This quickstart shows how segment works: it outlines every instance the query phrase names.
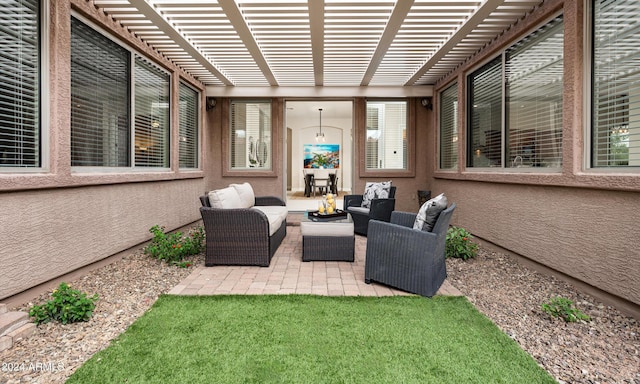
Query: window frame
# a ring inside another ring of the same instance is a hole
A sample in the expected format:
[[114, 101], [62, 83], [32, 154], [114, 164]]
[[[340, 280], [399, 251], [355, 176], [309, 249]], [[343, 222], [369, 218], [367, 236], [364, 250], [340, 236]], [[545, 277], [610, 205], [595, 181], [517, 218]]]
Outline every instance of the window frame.
[[[249, 176], [272, 177], [277, 177], [280, 165], [281, 157], [277, 151], [280, 139], [280, 128], [278, 124], [279, 118], [278, 109], [281, 103], [277, 99], [271, 98], [225, 98], [221, 104], [222, 116], [222, 159], [223, 163], [222, 172], [222, 176], [228, 177], [239, 176], [244, 177]], [[271, 136], [269, 149], [269, 153], [271, 157], [271, 168], [257, 168], [253, 169], [249, 168], [235, 169], [231, 167], [232, 163], [231, 158], [232, 153], [231, 148], [232, 143], [231, 136], [231, 106], [232, 102], [241, 102], [246, 103], [257, 102], [268, 102], [271, 106]]]
[[[594, 130], [596, 127], [595, 118], [596, 98], [594, 93], [596, 88], [595, 81], [596, 74], [595, 71], [596, 52], [595, 45], [595, 36], [596, 18], [594, 2], [598, 0], [591, 0], [586, 2], [584, 17], [584, 33], [585, 53], [584, 68], [585, 73], [584, 80], [585, 85], [584, 100], [584, 133], [582, 166], [584, 171], [588, 174], [601, 174], [605, 175], [616, 174], [623, 176], [630, 176], [634, 177], [640, 174], [640, 165], [611, 165], [599, 166], [595, 165], [596, 152], [594, 138]], [[633, 109], [628, 109], [626, 113], [630, 113]], [[631, 97], [627, 93], [626, 98]]]
[[[460, 170], [460, 159], [459, 152], [461, 140], [461, 136], [459, 120], [459, 114], [461, 105], [459, 98], [459, 84], [457, 80], [454, 80], [441, 88], [438, 92], [438, 101], [437, 105], [438, 109], [437, 118], [437, 170], [441, 172], [454, 172]], [[452, 158], [449, 160], [455, 164], [449, 168], [442, 168], [442, 150], [443, 128], [442, 109], [444, 105], [443, 98], [443, 93], [455, 87], [455, 102], [458, 105], [454, 108], [453, 120], [452, 118], [453, 127], [450, 127], [452, 141], [456, 143], [453, 147]]]
[[[179, 79], [178, 92], [178, 170], [191, 171], [201, 170], [202, 165], [201, 156], [201, 144], [202, 140], [201, 133], [201, 91], [195, 88], [182, 79]], [[195, 160], [196, 164], [195, 167], [182, 167], [180, 164], [180, 142], [181, 138], [180, 133], [181, 128], [180, 99], [180, 95], [181, 87], [185, 87], [194, 92], [196, 97], [195, 114], [196, 121], [194, 151], [195, 149]]]
[[[74, 174], [87, 174], [96, 173], [100, 174], [125, 173], [166, 172], [172, 171], [173, 153], [172, 144], [173, 128], [172, 124], [173, 118], [173, 103], [172, 99], [173, 89], [173, 77], [176, 75], [170, 71], [165, 67], [127, 43], [123, 41], [117, 36], [102, 28], [92, 21], [73, 9], [68, 17], [76, 19], [87, 26], [95, 33], [99, 34], [125, 49], [129, 54], [130, 69], [129, 78], [130, 98], [131, 102], [129, 108], [129, 134], [130, 138], [129, 143], [129, 165], [120, 167], [106, 166], [78, 166], [70, 165], [71, 172]], [[153, 167], [136, 165], [135, 152], [135, 120], [136, 106], [135, 79], [136, 57], [155, 67], [168, 75], [169, 92], [168, 145], [166, 167]]]
[[50, 67], [49, 62], [49, 54], [50, 50], [49, 35], [44, 31], [49, 31], [50, 27], [49, 15], [50, 13], [50, 7], [49, 0], [37, 0], [38, 6], [38, 48], [39, 53], [38, 62], [38, 103], [37, 107], [38, 123], [37, 131], [39, 136], [36, 149], [38, 160], [38, 165], [34, 166], [4, 166], [0, 165], [0, 174], [30, 174], [46, 172], [50, 170], [50, 142], [49, 115], [50, 111], [49, 72]]
[[[416, 139], [416, 118], [417, 104], [420, 100], [416, 98], [362, 98], [357, 100], [354, 104], [356, 111], [357, 144], [359, 156], [359, 167], [360, 178], [385, 178], [394, 177], [398, 178], [411, 177], [415, 177], [415, 166], [416, 156], [415, 151]], [[366, 167], [366, 151], [367, 131], [366, 127], [367, 121], [367, 102], [398, 102], [400, 101], [406, 103], [407, 164], [407, 169], [371, 169]]]
[[[558, 17], [562, 17], [563, 37], [563, 44], [566, 39], [565, 17], [562, 10], [541, 21], [507, 45], [498, 50], [498, 53], [487, 57], [464, 72], [465, 88], [465, 112], [464, 121], [466, 141], [464, 151], [466, 158], [464, 162], [466, 172], [518, 173], [532, 173], [561, 174], [563, 169], [563, 164], [566, 160], [564, 156], [564, 149], [561, 150], [561, 164], [557, 167], [524, 167], [508, 166], [510, 162], [506, 158], [508, 152], [509, 138], [508, 91], [505, 70], [507, 66], [507, 52], [512, 48], [528, 38]], [[473, 101], [471, 85], [471, 79], [474, 74], [497, 59], [500, 61], [501, 92], [500, 143], [500, 166], [473, 166], [472, 158], [475, 154], [470, 142], [471, 134], [473, 109], [471, 105]], [[560, 96], [564, 105], [564, 78], [563, 78]], [[563, 71], [565, 67], [565, 59], [563, 54]], [[559, 110], [564, 114], [564, 106]]]

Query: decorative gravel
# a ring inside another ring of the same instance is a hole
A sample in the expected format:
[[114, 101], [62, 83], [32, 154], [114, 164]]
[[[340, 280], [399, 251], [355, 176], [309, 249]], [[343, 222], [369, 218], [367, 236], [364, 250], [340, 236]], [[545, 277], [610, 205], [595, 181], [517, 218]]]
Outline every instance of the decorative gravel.
[[[502, 254], [480, 249], [478, 257], [470, 261], [448, 260], [449, 278], [452, 284], [463, 292], [475, 306], [515, 340], [561, 383], [625, 383], [640, 384], [640, 326], [638, 322], [584, 294], [579, 293], [569, 285], [552, 277], [529, 270]], [[152, 305], [160, 294], [167, 292], [191, 273], [191, 268], [184, 269], [149, 258], [140, 250], [122, 259], [94, 271], [70, 284], [75, 288], [90, 294], [98, 293], [100, 297], [93, 318], [88, 322], [65, 325], [50, 323], [39, 326], [33, 335], [0, 354], [0, 383], [61, 383], [96, 352], [105, 348]], [[540, 304], [555, 296], [562, 296], [573, 300], [582, 311], [594, 319], [590, 322], [566, 323], [562, 320], [550, 319], [540, 308]], [[49, 292], [19, 309], [25, 311], [33, 304], [39, 304], [49, 300]], [[204, 264], [202, 253], [192, 259], [195, 266]]]
[[[556, 278], [528, 269], [504, 254], [480, 249], [476, 258], [469, 260], [447, 259], [448, 278], [477, 308], [513, 339], [544, 368], [561, 383], [625, 383], [640, 384], [640, 324], [635, 319], [625, 316], [611, 306], [606, 306], [591, 296], [580, 293], [570, 285]], [[584, 313], [590, 316], [592, 320], [588, 322], [567, 323], [563, 320], [549, 317], [541, 308], [541, 304], [557, 296], [568, 298]]]

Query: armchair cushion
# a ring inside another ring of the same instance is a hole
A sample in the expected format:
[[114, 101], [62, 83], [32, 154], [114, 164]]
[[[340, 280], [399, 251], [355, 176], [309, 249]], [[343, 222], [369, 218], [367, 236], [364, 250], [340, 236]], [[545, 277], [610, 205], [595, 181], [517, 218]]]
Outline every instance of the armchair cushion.
[[446, 196], [444, 194], [440, 194], [424, 203], [416, 216], [413, 228], [429, 232], [431, 232], [441, 212], [446, 209], [448, 204]]
[[231, 187], [226, 187], [226, 188], [210, 191], [208, 195], [211, 207], [214, 208], [227, 209], [244, 208], [240, 197], [235, 188]]
[[382, 199], [391, 197], [389, 195], [391, 187], [391, 180], [386, 182], [366, 182], [365, 189], [361, 206], [366, 208], [370, 208], [371, 202], [374, 199], [378, 198]]
[[230, 184], [230, 186], [234, 188], [238, 194], [242, 203], [242, 208], [252, 208], [255, 204], [255, 195], [253, 190], [251, 186], [248, 182], [241, 184]]

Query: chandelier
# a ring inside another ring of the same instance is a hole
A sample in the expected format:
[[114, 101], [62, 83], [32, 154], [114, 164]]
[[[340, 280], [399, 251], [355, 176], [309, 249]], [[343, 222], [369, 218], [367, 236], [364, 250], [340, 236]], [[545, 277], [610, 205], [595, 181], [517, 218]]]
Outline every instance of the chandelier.
[[319, 142], [325, 142], [325, 136], [323, 132], [322, 131], [322, 108], [319, 108], [319, 131], [320, 132], [316, 133], [316, 141]]

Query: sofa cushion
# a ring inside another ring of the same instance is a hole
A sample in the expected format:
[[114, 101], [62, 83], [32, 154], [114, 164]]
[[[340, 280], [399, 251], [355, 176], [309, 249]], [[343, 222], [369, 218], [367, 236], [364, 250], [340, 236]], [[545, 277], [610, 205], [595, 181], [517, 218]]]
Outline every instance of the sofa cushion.
[[268, 217], [271, 216], [277, 216], [281, 218], [281, 221], [285, 221], [287, 217], [288, 213], [288, 210], [286, 206], [255, 206], [251, 209], [259, 210], [266, 214]]
[[234, 188], [238, 194], [241, 200], [243, 208], [252, 208], [255, 204], [255, 195], [251, 185], [247, 182], [240, 184], [230, 184], [230, 187]]
[[370, 211], [370, 209], [368, 208], [353, 206], [351, 206], [347, 208], [347, 212], [350, 212], [362, 214], [368, 216]]
[[424, 203], [421, 207], [416, 217], [413, 228], [425, 231], [431, 232], [437, 220], [440, 213], [445, 209], [446, 209], [448, 204], [446, 196], [444, 194], [440, 194]]
[[255, 206], [250, 209], [254, 209], [263, 212], [266, 216], [269, 223], [269, 236], [273, 236], [285, 221], [288, 212], [285, 206]]
[[391, 188], [391, 181], [385, 182], [366, 182], [365, 189], [361, 206], [366, 208], [370, 208], [371, 202], [374, 199], [380, 198], [381, 199], [385, 198], [389, 198], [389, 192]]
[[209, 191], [208, 195], [211, 207], [216, 208], [226, 209], [243, 208], [243, 205], [239, 195], [233, 187], [229, 187], [221, 189]]

